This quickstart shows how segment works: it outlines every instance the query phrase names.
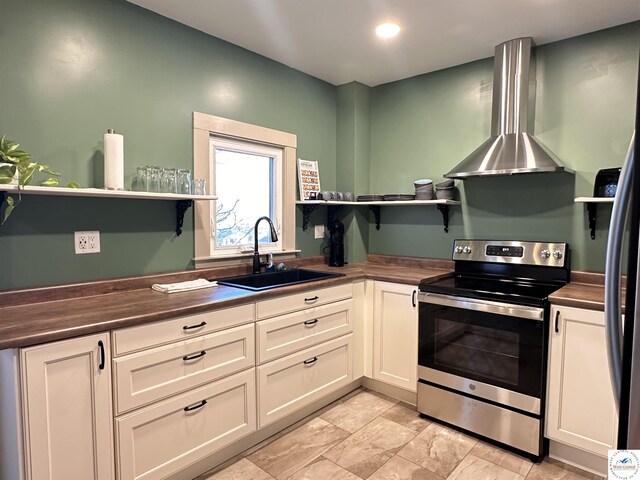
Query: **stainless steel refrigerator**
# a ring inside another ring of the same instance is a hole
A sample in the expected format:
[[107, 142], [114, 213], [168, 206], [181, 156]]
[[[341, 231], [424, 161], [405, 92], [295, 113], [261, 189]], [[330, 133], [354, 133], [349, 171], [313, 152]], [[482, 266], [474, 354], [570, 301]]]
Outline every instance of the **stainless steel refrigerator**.
[[[640, 79], [636, 99], [636, 110], [635, 129], [624, 165], [621, 172], [613, 207], [608, 239], [605, 275], [605, 315], [609, 364], [613, 387], [619, 414], [618, 449], [640, 449], [640, 301], [639, 294], [640, 258], [639, 254], [640, 226], [640, 166], [638, 162], [640, 155], [640, 142], [637, 135], [640, 130]], [[621, 275], [626, 272], [626, 295], [621, 300], [620, 293], [623, 282]], [[624, 322], [622, 318], [622, 305], [624, 305]], [[626, 261], [623, 251], [626, 247]]]

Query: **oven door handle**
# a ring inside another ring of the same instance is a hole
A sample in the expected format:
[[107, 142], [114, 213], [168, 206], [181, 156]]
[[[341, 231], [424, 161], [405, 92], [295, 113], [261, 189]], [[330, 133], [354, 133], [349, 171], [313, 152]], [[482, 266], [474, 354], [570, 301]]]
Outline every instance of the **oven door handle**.
[[419, 302], [453, 307], [463, 309], [503, 315], [539, 321], [544, 321], [544, 309], [542, 308], [524, 306], [491, 301], [478, 300], [462, 297], [423, 292], [418, 293]]

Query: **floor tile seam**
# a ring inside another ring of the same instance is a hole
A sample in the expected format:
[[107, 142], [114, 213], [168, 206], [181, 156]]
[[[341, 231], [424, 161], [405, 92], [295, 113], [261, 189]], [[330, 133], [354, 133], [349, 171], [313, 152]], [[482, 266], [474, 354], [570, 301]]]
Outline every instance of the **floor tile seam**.
[[354, 473], [344, 467], [341, 466], [335, 462], [328, 458], [324, 456], [324, 453], [322, 456], [323, 460], [324, 459], [341, 469], [342, 469], [350, 473], [359, 479], [366, 480]]
[[248, 458], [244, 457], [244, 459], [250, 463], [262, 472], [269, 476], [272, 479], [276, 480], [276, 477], [270, 474], [265, 470], [260, 467], [250, 460]]
[[439, 474], [421, 465], [420, 465], [413, 461], [401, 455], [399, 455], [399, 451], [396, 455], [415, 466], [421, 469], [426, 470], [435, 475], [439, 478], [443, 480], [447, 480], [443, 477]]
[[[310, 465], [314, 462], [320, 457], [327, 458], [323, 455], [328, 451], [341, 443], [349, 437], [344, 438], [346, 439], [341, 440], [331, 443], [323, 450], [317, 455], [310, 459], [289, 475], [285, 478], [288, 479], [304, 468]], [[278, 477], [271, 475], [276, 480], [278, 480]], [[344, 432], [349, 433], [348, 430]], [[337, 425], [336, 428], [340, 428]]]
[[[391, 421], [396, 424], [402, 426], [396, 422], [385, 417], [382, 417], [382, 415], [392, 408], [396, 404], [392, 404], [392, 405], [383, 411], [382, 411], [376, 416], [352, 433], [352, 435], [354, 435], [358, 432], [366, 427], [374, 421], [379, 418], [385, 418], [385, 420]], [[337, 424], [338, 428], [340, 428]], [[407, 428], [409, 427], [405, 427], [403, 428]], [[329, 420], [325, 420], [328, 421], [329, 423]]]
[[[519, 472], [515, 472], [509, 468], [506, 467], [487, 458], [482, 457], [473, 453], [473, 449], [482, 441], [478, 440], [469, 451], [462, 459], [458, 465], [464, 461], [469, 455], [473, 455], [475, 457], [490, 463], [498, 467], [503, 468], [508, 471], [515, 474], [520, 476], [526, 479], [530, 472], [533, 467], [533, 461], [529, 467], [527, 473], [523, 474]], [[493, 448], [499, 448], [488, 444], [486, 444]], [[509, 451], [505, 453], [510, 453]]]

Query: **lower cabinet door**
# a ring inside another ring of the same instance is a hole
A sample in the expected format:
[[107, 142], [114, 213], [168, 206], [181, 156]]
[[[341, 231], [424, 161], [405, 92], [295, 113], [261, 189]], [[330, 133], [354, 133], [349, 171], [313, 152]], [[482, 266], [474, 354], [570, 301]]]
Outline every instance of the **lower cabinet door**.
[[417, 287], [409, 285], [375, 281], [374, 287], [373, 336], [373, 378], [378, 380], [413, 392], [417, 392], [418, 312], [416, 306]]
[[115, 422], [117, 455], [119, 459], [118, 473], [120, 480], [165, 478], [255, 430], [256, 426], [255, 401], [255, 369], [253, 368], [117, 418]]
[[606, 458], [609, 449], [615, 449], [618, 419], [608, 367], [604, 318], [604, 312], [553, 306], [551, 313], [551, 329], [549, 343], [546, 437], [579, 448]]
[[28, 479], [67, 480], [73, 479], [92, 480], [108, 480], [114, 478], [110, 358], [110, 346], [109, 337], [106, 333], [56, 342], [22, 349], [20, 353], [22, 375], [26, 470]]
[[259, 419], [259, 427], [261, 428], [328, 394], [353, 381], [352, 341], [353, 333], [268, 363], [258, 367]]

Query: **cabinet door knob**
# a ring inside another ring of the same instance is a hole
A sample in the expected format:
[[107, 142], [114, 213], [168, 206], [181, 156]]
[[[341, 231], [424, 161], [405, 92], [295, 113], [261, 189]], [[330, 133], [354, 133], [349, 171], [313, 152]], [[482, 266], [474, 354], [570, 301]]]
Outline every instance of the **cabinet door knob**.
[[105, 354], [104, 345], [102, 341], [98, 341], [99, 353], [99, 369], [102, 370], [105, 368]]

